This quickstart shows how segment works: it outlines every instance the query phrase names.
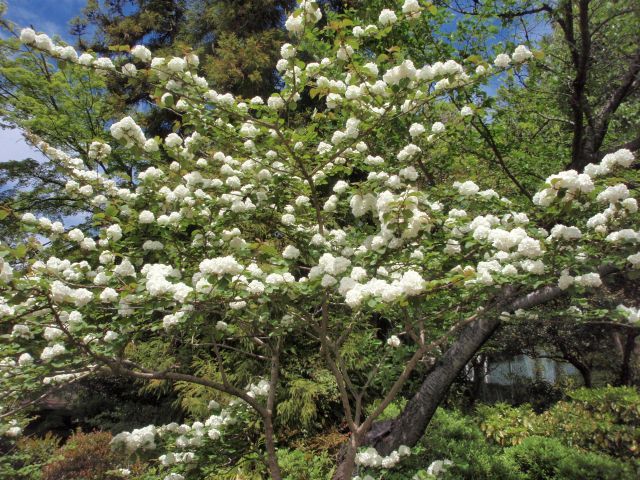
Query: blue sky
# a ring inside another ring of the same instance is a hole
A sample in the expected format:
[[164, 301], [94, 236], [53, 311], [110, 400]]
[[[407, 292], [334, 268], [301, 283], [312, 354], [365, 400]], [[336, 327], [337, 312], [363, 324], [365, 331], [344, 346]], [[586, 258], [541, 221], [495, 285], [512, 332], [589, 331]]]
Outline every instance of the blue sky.
[[86, 0], [6, 0], [8, 8], [6, 17], [13, 22], [19, 27], [31, 26], [38, 31], [44, 32], [51, 36], [58, 35], [64, 38], [69, 38], [67, 22], [72, 18], [80, 13], [81, 9], [86, 5]]
[[[17, 28], [31, 26], [38, 31], [44, 32], [51, 36], [58, 35], [64, 39], [69, 39], [67, 22], [72, 18], [80, 13], [81, 9], [86, 5], [86, 0], [7, 0], [7, 11], [6, 18], [15, 23]], [[28, 145], [24, 140], [19, 130], [0, 130], [0, 161], [4, 161], [29, 157], [36, 158], [41, 158], [39, 152]]]

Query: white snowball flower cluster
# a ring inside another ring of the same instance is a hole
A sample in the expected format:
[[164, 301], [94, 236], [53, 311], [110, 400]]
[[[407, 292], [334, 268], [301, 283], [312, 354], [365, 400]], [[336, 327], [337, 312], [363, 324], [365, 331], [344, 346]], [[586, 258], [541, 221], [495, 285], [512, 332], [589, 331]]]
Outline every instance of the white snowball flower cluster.
[[292, 260], [298, 258], [300, 254], [300, 250], [295, 247], [296, 246], [288, 245], [283, 251], [282, 255], [284, 259]]
[[151, 60], [152, 54], [149, 49], [142, 45], [137, 45], [132, 48], [130, 52], [132, 56], [141, 61], [147, 63]]
[[269, 394], [270, 387], [269, 382], [265, 380], [261, 380], [256, 384], [250, 384], [246, 389], [248, 396], [253, 398], [258, 397], [263, 397]]
[[155, 438], [156, 439], [157, 432], [156, 426], [150, 425], [145, 427], [128, 432], [122, 432], [113, 437], [110, 444], [117, 449], [122, 449], [129, 454], [134, 453], [139, 450], [152, 450], [156, 448]]
[[445, 472], [447, 468], [453, 465], [453, 461], [446, 459], [442, 460], [436, 460], [431, 463], [427, 469], [427, 474], [431, 475], [437, 478], [439, 476]]
[[629, 307], [622, 305], [618, 305], [617, 310], [627, 319], [629, 323], [635, 324], [640, 322], [640, 309], [633, 307]]
[[411, 451], [407, 446], [402, 445], [395, 451], [384, 457], [377, 452], [375, 448], [371, 447], [359, 452], [356, 456], [356, 464], [368, 467], [390, 469], [396, 466], [403, 457], [410, 455]]
[[500, 68], [506, 68], [510, 65], [511, 61], [511, 58], [506, 54], [502, 53], [497, 55], [494, 61], [494, 65]]
[[59, 356], [60, 356], [66, 353], [66, 349], [64, 345], [60, 344], [56, 344], [49, 347], [45, 347], [40, 355], [40, 359], [45, 362], [48, 362]]
[[111, 135], [116, 139], [124, 142], [126, 147], [130, 148], [134, 146], [144, 147], [146, 140], [145, 136], [140, 126], [129, 116], [128, 116], [110, 126]]
[[285, 26], [286, 30], [295, 35], [298, 35], [302, 33], [305, 27], [305, 23], [312, 24], [316, 23], [322, 19], [322, 13], [315, 0], [302, 0], [297, 11], [290, 15], [285, 22]]
[[390, 347], [395, 348], [399, 347], [401, 345], [401, 341], [396, 335], [392, 335], [392, 336], [388, 338], [386, 343], [390, 346]]
[[378, 21], [382, 26], [387, 26], [396, 23], [398, 19], [394, 11], [389, 9], [384, 9], [380, 12], [379, 16]]
[[243, 268], [233, 256], [227, 256], [223, 257], [219, 257], [210, 259], [206, 259], [200, 262], [199, 269], [203, 274], [212, 274], [220, 277], [224, 275], [236, 275], [242, 272]]
[[460, 182], [456, 182], [453, 184], [454, 188], [457, 188], [459, 193], [464, 196], [468, 196], [472, 195], [477, 194], [480, 190], [479, 186], [474, 182], [470, 180], [461, 183]]
[[[628, 168], [634, 163], [634, 156], [629, 150], [623, 149], [614, 153], [606, 155], [599, 164], [588, 164], [583, 173], [579, 173], [574, 170], [564, 171], [547, 178], [546, 183], [550, 186], [538, 192], [533, 197], [534, 204], [545, 207], [551, 205], [558, 196], [560, 190], [567, 193], [562, 197], [564, 202], [572, 201], [577, 195], [593, 192], [595, 186], [593, 180], [599, 176], [610, 173], [614, 167]], [[619, 184], [606, 189], [598, 195], [597, 200], [606, 203], [614, 203], [626, 199], [629, 195], [628, 190], [624, 184]]]
[[88, 158], [95, 159], [101, 161], [107, 158], [110, 154], [112, 150], [110, 145], [102, 142], [95, 141], [90, 144], [88, 152]]
[[375, 278], [370, 280], [365, 283], [359, 283], [349, 277], [344, 277], [340, 283], [340, 292], [344, 295], [346, 304], [353, 309], [358, 309], [367, 298], [373, 297], [385, 303], [394, 302], [403, 295], [409, 297], [418, 295], [424, 291], [425, 286], [425, 282], [418, 272], [409, 270], [391, 282], [381, 279]]
[[51, 296], [54, 302], [58, 303], [73, 302], [77, 307], [81, 307], [87, 304], [93, 300], [93, 294], [88, 290], [84, 288], [80, 288], [76, 289], [69, 287], [60, 281], [56, 280], [51, 284]]
[[558, 280], [558, 284], [559, 288], [565, 290], [574, 284], [580, 286], [587, 288], [596, 288], [602, 286], [602, 281], [600, 275], [597, 273], [589, 273], [582, 275], [575, 276], [571, 276], [568, 271], [564, 270]]
[[522, 63], [527, 61], [533, 58], [533, 54], [527, 47], [523, 45], [518, 45], [515, 49], [511, 57], [514, 63]]
[[418, 0], [405, 0], [402, 7], [402, 12], [405, 14], [418, 14], [421, 10], [420, 4], [419, 4]]

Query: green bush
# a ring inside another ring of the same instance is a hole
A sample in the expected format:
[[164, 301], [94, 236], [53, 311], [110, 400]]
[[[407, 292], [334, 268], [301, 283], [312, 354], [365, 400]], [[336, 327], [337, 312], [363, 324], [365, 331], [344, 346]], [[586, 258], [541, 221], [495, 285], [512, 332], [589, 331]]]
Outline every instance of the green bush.
[[[474, 418], [455, 411], [438, 410], [419, 446], [414, 449], [414, 453], [395, 468], [385, 473], [384, 479], [395, 480], [404, 480], [412, 478], [428, 478], [426, 470], [433, 460], [450, 459], [454, 464], [439, 478], [447, 480], [630, 480], [638, 478], [637, 467], [626, 459], [619, 459], [601, 453], [591, 452], [566, 444], [562, 437], [562, 432], [552, 432], [547, 438], [534, 434], [535, 424], [539, 419], [529, 407], [513, 408], [506, 405], [480, 408], [482, 415]], [[489, 442], [480, 427], [481, 423], [489, 421], [496, 426]], [[501, 438], [498, 434], [498, 441], [492, 441], [500, 429], [508, 433]]]
[[560, 402], [539, 417], [536, 429], [539, 435], [547, 436], [551, 435], [556, 436], [569, 445], [576, 445], [589, 450], [599, 451], [617, 457], [640, 458], [640, 393], [631, 387], [604, 387], [606, 388], [590, 389], [582, 388], [568, 394], [570, 401]]
[[534, 435], [557, 438], [564, 444], [623, 458], [640, 458], [640, 394], [631, 387], [607, 387], [595, 389], [581, 389], [568, 393], [568, 400], [559, 402], [547, 411], [539, 415], [535, 414], [529, 405], [514, 407], [504, 404], [498, 404], [491, 406], [479, 406], [477, 410], [480, 420], [480, 426], [486, 437], [494, 443], [503, 446], [517, 445], [527, 438]]
[[277, 453], [280, 466], [282, 470], [284, 480], [326, 480], [331, 478], [333, 462], [326, 452], [321, 453], [304, 451], [297, 449], [293, 450], [281, 449]]
[[434, 461], [440, 459], [450, 459], [454, 463], [442, 477], [449, 479], [466, 479], [489, 480], [493, 479], [520, 480], [521, 478], [512, 464], [501, 456], [499, 448], [486, 442], [481, 430], [471, 417], [465, 416], [458, 412], [449, 412], [439, 409], [431, 423], [422, 442], [426, 455], [424, 459], [414, 459], [414, 462], [421, 463], [422, 468], [426, 468]]
[[60, 440], [49, 432], [42, 438], [36, 438], [26, 437], [18, 439], [15, 443], [0, 450], [0, 479], [23, 480], [40, 480], [42, 477], [42, 467], [53, 458], [58, 448]]
[[620, 461], [607, 456], [575, 449], [564, 445], [557, 439], [532, 436], [525, 439], [518, 445], [506, 449], [503, 456], [516, 466], [523, 474], [523, 479], [530, 480], [632, 480], [637, 478], [630, 466]]
[[481, 420], [480, 427], [486, 437], [498, 445], [505, 446], [516, 445], [520, 443], [529, 436], [535, 434], [535, 426], [537, 417], [531, 407], [527, 404], [518, 407], [514, 407], [504, 403], [499, 403], [491, 406], [483, 405], [477, 406], [477, 412]]

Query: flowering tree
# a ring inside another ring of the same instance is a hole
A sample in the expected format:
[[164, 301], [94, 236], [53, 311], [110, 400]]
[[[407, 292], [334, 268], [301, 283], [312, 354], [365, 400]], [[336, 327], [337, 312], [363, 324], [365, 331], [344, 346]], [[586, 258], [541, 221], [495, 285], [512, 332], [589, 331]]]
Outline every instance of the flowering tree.
[[[171, 480], [185, 478], [203, 448], [249, 426], [244, 423], [251, 415], [260, 418], [270, 477], [282, 478], [276, 455], [278, 396], [282, 389], [281, 366], [300, 353], [293, 347], [303, 339], [313, 345], [335, 381], [350, 437], [335, 478], [351, 478], [356, 466], [392, 468], [418, 439], [411, 418], [430, 418], [419, 402], [431, 398], [439, 401], [454, 376], [503, 318], [518, 310], [545, 304], [566, 293], [577, 300], [602, 285], [605, 274], [625, 275], [640, 265], [637, 202], [633, 195], [633, 153], [619, 150], [581, 172], [567, 171], [551, 176], [531, 204], [527, 198], [507, 199], [468, 180], [445, 185], [426, 185], [426, 153], [453, 132], [464, 132], [472, 116], [484, 114], [471, 104], [459, 109], [448, 99], [509, 69], [519, 69], [534, 56], [524, 45], [487, 63], [478, 59], [465, 65], [449, 60], [419, 67], [400, 54], [372, 58], [367, 44], [383, 45], [397, 24], [413, 25], [425, 12], [416, 0], [406, 0], [398, 11], [383, 9], [375, 25], [359, 25], [345, 18], [317, 27], [322, 15], [314, 1], [304, 1], [285, 23], [293, 42], [283, 46], [277, 67], [285, 85], [268, 98], [243, 99], [214, 91], [197, 73], [198, 57], [155, 58], [144, 45], [131, 48], [132, 62], [117, 70], [111, 60], [54, 44], [47, 36], [26, 28], [20, 35], [25, 45], [107, 75], [144, 76], [158, 87], [152, 95], [160, 106], [179, 113], [184, 137], [171, 132], [166, 138], [148, 138], [131, 116], [110, 126], [113, 139], [152, 166], [130, 178], [114, 177], [34, 137], [33, 143], [66, 171], [68, 196], [93, 208], [92, 228], [66, 230], [60, 223], [26, 214], [19, 217], [26, 231], [37, 235], [30, 244], [4, 249], [1, 270], [3, 329], [3, 418], [9, 419], [25, 406], [26, 391], [48, 392], [85, 376], [107, 370], [139, 379], [193, 383], [223, 394], [224, 408], [201, 423], [145, 428], [116, 436], [115, 446], [130, 451], [152, 451]], [[435, 361], [439, 351], [457, 337], [430, 383], [426, 381], [395, 424], [387, 425], [380, 449], [359, 451], [379, 425], [375, 423], [423, 361]], [[254, 360], [255, 377], [241, 384], [233, 370], [236, 355]], [[107, 165], [113, 147], [97, 140], [88, 148], [88, 156]], [[610, 315], [638, 321], [638, 309], [627, 303]], [[157, 357], [140, 357], [136, 346], [144, 342], [157, 344]], [[376, 317], [382, 317], [391, 325], [384, 341], [376, 337]], [[322, 107], [310, 112], [299, 105], [307, 96], [318, 100]], [[344, 355], [346, 345], [362, 353], [357, 362]], [[204, 360], [211, 369], [205, 376], [195, 366]], [[166, 166], [161, 150], [174, 161]]]

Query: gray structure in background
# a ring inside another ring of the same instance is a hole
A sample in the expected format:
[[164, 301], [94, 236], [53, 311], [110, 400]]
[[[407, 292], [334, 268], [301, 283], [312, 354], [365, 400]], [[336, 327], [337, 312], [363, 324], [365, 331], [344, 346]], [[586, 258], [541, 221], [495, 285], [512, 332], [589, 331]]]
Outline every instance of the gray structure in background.
[[[558, 386], [562, 383], [570, 382], [576, 386], [583, 384], [582, 377], [577, 369], [569, 363], [547, 358], [536, 358], [525, 355], [521, 355], [508, 359], [490, 359], [481, 355], [476, 361], [468, 364], [465, 370], [466, 379], [472, 384], [473, 397], [486, 403], [505, 402], [518, 404], [530, 401], [530, 395], [535, 391], [544, 392], [543, 384]], [[545, 354], [540, 352], [541, 357]], [[533, 387], [533, 391], [529, 389]]]
[[493, 361], [489, 360], [485, 362], [484, 383], [496, 385], [508, 386], [518, 382], [518, 380], [543, 381], [552, 384], [558, 383], [561, 379], [569, 377], [580, 377], [578, 370], [570, 364], [565, 362], [559, 362], [555, 360], [547, 358], [534, 358], [524, 355], [520, 355], [511, 359], [499, 361]]

